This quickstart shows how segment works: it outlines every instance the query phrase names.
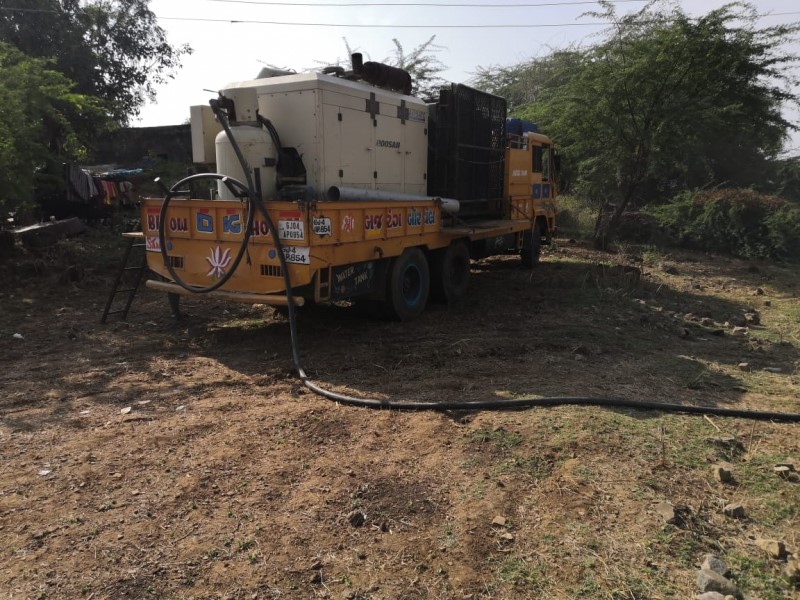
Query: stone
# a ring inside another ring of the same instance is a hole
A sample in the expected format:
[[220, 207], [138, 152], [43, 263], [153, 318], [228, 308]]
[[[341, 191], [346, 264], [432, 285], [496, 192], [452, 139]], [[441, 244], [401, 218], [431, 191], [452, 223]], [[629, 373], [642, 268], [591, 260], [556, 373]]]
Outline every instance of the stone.
[[774, 559], [780, 559], [786, 556], [786, 552], [785, 543], [781, 541], [762, 538], [758, 538], [755, 542], [756, 545], [770, 557]]
[[497, 516], [493, 519], [492, 524], [493, 526], [502, 527], [506, 526], [506, 518], [502, 516]]
[[742, 371], [749, 372], [751, 369], [750, 364], [746, 362], [742, 362], [737, 365], [737, 366], [740, 371]]
[[706, 569], [702, 569], [697, 572], [696, 583], [697, 589], [700, 593], [713, 592], [717, 592], [724, 595], [731, 595], [738, 598], [740, 594], [738, 587], [725, 577], [714, 571]]
[[765, 300], [764, 302], [764, 306], [769, 307], [771, 306], [771, 301], [769, 300]]
[[714, 555], [710, 554], [706, 556], [701, 568], [702, 571], [703, 569], [713, 571], [725, 577], [729, 577], [729, 570], [725, 562]]
[[744, 315], [746, 323], [753, 325], [760, 325], [760, 317], [759, 313], [755, 312], [749, 312]]
[[793, 558], [788, 560], [786, 565], [784, 569], [784, 573], [791, 584], [800, 584], [800, 559], [796, 558]]
[[728, 503], [723, 509], [723, 514], [729, 517], [737, 519], [742, 519], [746, 517], [746, 511], [743, 505], [736, 503]]
[[670, 524], [674, 524], [678, 521], [678, 516], [673, 505], [668, 502], [661, 502], [656, 504], [654, 508], [656, 512], [662, 519], [665, 523]]
[[766, 367], [762, 369], [764, 370], [763, 371], [770, 373], [774, 373], [775, 374], [783, 372], [783, 369], [778, 367]]
[[756, 289], [755, 294], [761, 296], [765, 293], [763, 289], [759, 287], [759, 288]]
[[705, 327], [713, 327], [715, 323], [714, 323], [713, 319], [706, 317], [705, 317], [701, 319], [700, 324]]
[[729, 464], [725, 463], [718, 463], [712, 466], [712, 471], [716, 480], [722, 483], [730, 483], [733, 479], [733, 475], [732, 470]]
[[789, 479], [793, 469], [788, 466], [784, 465], [776, 465], [773, 470], [778, 476], [784, 479]]
[[747, 335], [748, 331], [747, 327], [738, 326], [734, 326], [733, 330], [732, 331], [732, 335], [737, 336], [743, 336]]
[[696, 600], [726, 600], [726, 596], [715, 591], [711, 591], [696, 595]]

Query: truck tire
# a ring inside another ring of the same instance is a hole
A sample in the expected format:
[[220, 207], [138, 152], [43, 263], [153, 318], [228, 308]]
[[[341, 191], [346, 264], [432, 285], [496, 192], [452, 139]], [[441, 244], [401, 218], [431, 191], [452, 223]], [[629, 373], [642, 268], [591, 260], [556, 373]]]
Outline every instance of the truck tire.
[[470, 264], [470, 252], [465, 242], [457, 241], [444, 248], [433, 253], [431, 259], [431, 296], [435, 301], [450, 304], [458, 303], [465, 296], [469, 286]]
[[419, 248], [407, 248], [401, 255], [394, 260], [391, 266], [387, 283], [387, 293], [385, 304], [387, 315], [391, 318], [403, 321], [408, 321], [416, 318], [423, 312], [428, 299], [430, 285], [429, 266], [424, 254]]
[[531, 230], [524, 233], [523, 238], [522, 248], [520, 252], [522, 261], [522, 266], [527, 269], [535, 268], [539, 264], [541, 248], [541, 231], [537, 224]]

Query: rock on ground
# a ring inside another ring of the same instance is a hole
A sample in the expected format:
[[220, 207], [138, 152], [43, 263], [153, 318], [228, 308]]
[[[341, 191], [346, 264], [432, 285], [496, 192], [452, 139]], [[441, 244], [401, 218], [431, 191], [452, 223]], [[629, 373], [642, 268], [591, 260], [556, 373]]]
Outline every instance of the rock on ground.
[[759, 538], [755, 542], [757, 546], [772, 558], [776, 559], [780, 559], [786, 556], [786, 548], [784, 542], [770, 539]]
[[740, 594], [738, 587], [725, 577], [714, 571], [706, 569], [701, 569], [697, 574], [696, 583], [698, 591], [702, 593], [709, 592], [717, 592], [724, 595], [731, 595], [738, 598]]
[[714, 555], [708, 554], [705, 558], [700, 570], [708, 570], [713, 571], [725, 577], [729, 577], [729, 570], [726, 563]]

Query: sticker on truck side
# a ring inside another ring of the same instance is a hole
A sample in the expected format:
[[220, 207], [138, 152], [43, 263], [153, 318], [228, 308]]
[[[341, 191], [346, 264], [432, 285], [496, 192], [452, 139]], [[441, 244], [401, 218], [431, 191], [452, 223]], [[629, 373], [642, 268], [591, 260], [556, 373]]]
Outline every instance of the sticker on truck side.
[[282, 246], [285, 259], [287, 263], [309, 265], [310, 263], [310, 247]]
[[294, 240], [301, 241], [305, 239], [304, 230], [304, 222], [300, 220], [278, 220], [279, 230], [279, 237], [283, 240]]
[[312, 229], [314, 233], [319, 236], [332, 236], [332, 223], [330, 218], [324, 217], [312, 217]]
[[157, 236], [146, 236], [146, 251], [151, 252], [160, 252], [161, 249], [159, 237]]

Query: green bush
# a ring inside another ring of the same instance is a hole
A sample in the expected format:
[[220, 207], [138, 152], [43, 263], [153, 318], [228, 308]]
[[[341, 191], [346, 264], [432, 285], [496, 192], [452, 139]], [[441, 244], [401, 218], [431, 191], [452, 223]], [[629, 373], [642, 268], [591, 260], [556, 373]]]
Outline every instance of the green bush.
[[800, 259], [800, 207], [793, 205], [778, 197], [763, 194], [746, 189], [725, 189], [696, 192], [686, 192], [675, 197], [671, 203], [650, 209], [651, 213], [663, 229], [679, 244], [703, 250], [730, 254], [746, 258]]
[[558, 234], [563, 237], [588, 238], [592, 237], [595, 223], [597, 216], [597, 209], [581, 201], [580, 197], [569, 195], [558, 196], [557, 203], [557, 220]]

